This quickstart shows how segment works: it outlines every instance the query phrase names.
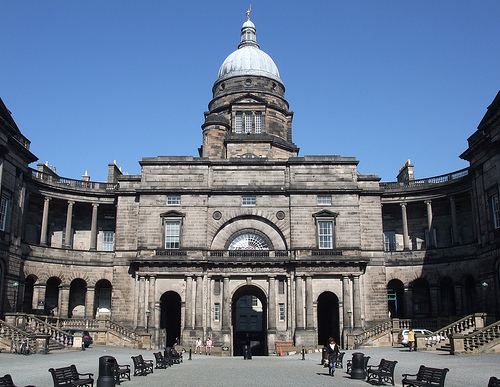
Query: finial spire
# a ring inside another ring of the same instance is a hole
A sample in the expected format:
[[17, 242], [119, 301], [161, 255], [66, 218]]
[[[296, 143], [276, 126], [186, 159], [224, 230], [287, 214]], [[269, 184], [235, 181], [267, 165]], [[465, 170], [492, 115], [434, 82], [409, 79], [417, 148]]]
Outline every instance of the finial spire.
[[247, 19], [248, 20], [250, 20], [251, 7], [251, 3], [250, 6], [248, 10], [246, 11]]

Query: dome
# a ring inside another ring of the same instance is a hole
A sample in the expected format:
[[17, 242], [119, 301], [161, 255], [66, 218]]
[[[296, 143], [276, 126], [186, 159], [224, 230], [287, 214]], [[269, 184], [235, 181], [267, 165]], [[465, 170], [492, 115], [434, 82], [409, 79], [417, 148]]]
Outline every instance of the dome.
[[236, 76], [243, 76], [247, 75], [268, 77], [282, 83], [280, 78], [278, 69], [271, 57], [268, 54], [261, 50], [256, 40], [256, 29], [254, 24], [250, 21], [248, 13], [248, 19], [243, 25], [241, 29], [241, 41], [237, 50], [232, 53], [228, 56], [220, 67], [217, 82]]

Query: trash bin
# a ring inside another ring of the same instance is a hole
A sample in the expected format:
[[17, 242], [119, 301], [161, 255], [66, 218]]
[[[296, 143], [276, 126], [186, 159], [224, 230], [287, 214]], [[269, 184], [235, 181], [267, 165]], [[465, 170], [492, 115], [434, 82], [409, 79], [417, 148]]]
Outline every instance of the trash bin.
[[327, 357], [327, 349], [328, 348], [324, 347], [322, 348], [322, 352], [321, 365], [325, 366]]
[[366, 372], [364, 368], [364, 354], [359, 352], [356, 352], [352, 354], [352, 361], [351, 378], [356, 379], [364, 379], [366, 376]]
[[115, 367], [116, 359], [111, 356], [103, 356], [99, 358], [99, 376], [97, 380], [97, 387], [115, 387]]

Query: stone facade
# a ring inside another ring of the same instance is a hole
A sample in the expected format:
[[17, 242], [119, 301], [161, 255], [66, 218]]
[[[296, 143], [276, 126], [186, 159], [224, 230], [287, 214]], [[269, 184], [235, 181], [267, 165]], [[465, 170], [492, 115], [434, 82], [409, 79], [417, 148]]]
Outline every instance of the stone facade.
[[[92, 182], [88, 175], [77, 181], [59, 177], [53, 168], [39, 163], [36, 171], [27, 168], [36, 158], [17, 142], [24, 140], [2, 103], [2, 197], [10, 203], [5, 214], [0, 261], [0, 314], [17, 311], [80, 318], [108, 317], [132, 330], [151, 333], [153, 346], [171, 345], [177, 338], [186, 346], [210, 336], [217, 345], [227, 346], [237, 356], [248, 343], [257, 355], [274, 352], [276, 340], [293, 340], [297, 346], [324, 344], [330, 335], [342, 342], [348, 332], [358, 332], [393, 317], [420, 318], [461, 316], [479, 310], [498, 315], [500, 216], [498, 210], [499, 153], [498, 149], [500, 97], [496, 98], [462, 157], [471, 162], [471, 168], [435, 178], [414, 180], [410, 161], [400, 171], [401, 181], [381, 184], [377, 175], [358, 174], [356, 158], [336, 156], [299, 156], [299, 150], [292, 140], [292, 113], [285, 98], [285, 89], [275, 70], [269, 76], [263, 68], [236, 68], [235, 76], [225, 66], [213, 88], [213, 97], [202, 128], [201, 157], [169, 157], [142, 158], [140, 175], [122, 175], [115, 163], [108, 165], [108, 182]], [[253, 26], [249, 19], [242, 29], [241, 50], [257, 50], [253, 40], [243, 37]]]

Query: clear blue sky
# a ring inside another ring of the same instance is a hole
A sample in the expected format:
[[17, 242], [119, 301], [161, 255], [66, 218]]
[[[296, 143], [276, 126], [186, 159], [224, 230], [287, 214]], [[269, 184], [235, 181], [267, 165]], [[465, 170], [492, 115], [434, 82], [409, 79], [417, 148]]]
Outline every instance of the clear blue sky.
[[[458, 158], [500, 88], [499, 0], [378, 0], [272, 1], [252, 0], [252, 17], [261, 49], [272, 57], [279, 69], [291, 110], [295, 112], [293, 124], [293, 142], [301, 148], [300, 155], [338, 155], [358, 158], [360, 173], [378, 174], [384, 181], [394, 181], [401, 165], [409, 158], [415, 166], [416, 178], [432, 177], [464, 168], [469, 164]], [[107, 180], [107, 165], [115, 160], [125, 174], [140, 174], [139, 161], [144, 157], [179, 155], [196, 155], [202, 140], [201, 128], [220, 65], [239, 43], [239, 35], [250, 1], [84, 0], [2, 0], [0, 6], [0, 33], [2, 44], [0, 95], [22, 132], [32, 143], [31, 150], [40, 160], [56, 167], [60, 176], [78, 179], [87, 169], [93, 181]]]

